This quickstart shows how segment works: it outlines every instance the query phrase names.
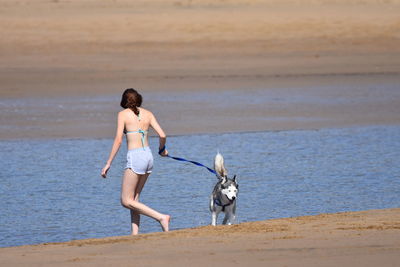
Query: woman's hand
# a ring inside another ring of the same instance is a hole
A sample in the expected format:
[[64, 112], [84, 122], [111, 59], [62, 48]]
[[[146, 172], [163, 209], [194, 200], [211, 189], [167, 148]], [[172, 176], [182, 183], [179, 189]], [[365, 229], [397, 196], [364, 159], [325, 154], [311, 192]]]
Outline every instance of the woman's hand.
[[104, 167], [101, 172], [101, 176], [104, 178], [106, 178], [107, 173], [110, 167], [110, 164], [107, 163]]
[[163, 157], [164, 157], [168, 156], [168, 152], [165, 146], [165, 140], [164, 142], [164, 146], [163, 144], [162, 148], [160, 148], [158, 154]]
[[168, 152], [167, 149], [163, 149], [165, 150], [161, 153], [159, 154], [163, 157], [164, 157], [168, 156]]

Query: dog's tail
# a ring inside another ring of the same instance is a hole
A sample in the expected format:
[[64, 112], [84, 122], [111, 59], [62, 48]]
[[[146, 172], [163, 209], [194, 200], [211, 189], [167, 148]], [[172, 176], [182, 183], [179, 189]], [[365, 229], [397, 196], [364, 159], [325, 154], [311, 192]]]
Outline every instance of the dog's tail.
[[224, 161], [223, 156], [219, 153], [217, 153], [216, 157], [215, 155], [214, 165], [214, 169], [219, 177], [222, 178], [226, 178], [228, 174], [228, 173], [224, 165]]

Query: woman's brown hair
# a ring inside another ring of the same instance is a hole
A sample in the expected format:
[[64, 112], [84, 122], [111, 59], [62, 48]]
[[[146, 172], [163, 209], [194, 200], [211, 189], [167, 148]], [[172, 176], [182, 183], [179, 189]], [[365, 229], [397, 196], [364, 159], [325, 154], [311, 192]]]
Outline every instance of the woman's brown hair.
[[128, 108], [132, 110], [136, 115], [139, 115], [139, 112], [138, 107], [140, 107], [142, 103], [142, 97], [135, 89], [131, 88], [125, 90], [122, 96], [121, 102], [120, 104], [122, 108]]

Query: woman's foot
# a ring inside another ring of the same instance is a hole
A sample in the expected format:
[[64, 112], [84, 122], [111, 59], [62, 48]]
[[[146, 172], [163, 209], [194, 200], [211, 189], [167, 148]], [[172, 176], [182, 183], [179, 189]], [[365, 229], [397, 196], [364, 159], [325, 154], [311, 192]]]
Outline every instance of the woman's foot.
[[164, 232], [168, 232], [169, 231], [169, 227], [170, 217], [171, 219], [170, 215], [163, 215], [159, 221], [160, 224]]

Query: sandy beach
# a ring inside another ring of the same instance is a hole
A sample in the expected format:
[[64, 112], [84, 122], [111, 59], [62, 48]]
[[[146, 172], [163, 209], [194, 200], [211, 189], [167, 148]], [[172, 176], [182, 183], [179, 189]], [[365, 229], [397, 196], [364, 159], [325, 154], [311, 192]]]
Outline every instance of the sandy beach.
[[[249, 1], [239, 0], [217, 1], [130, 1], [126, 0], [106, 1], [93, 0], [77, 1], [60, 0], [48, 1], [1, 0], [0, 5], [0, 57], [0, 97], [5, 103], [0, 104], [1, 138], [56, 138], [111, 137], [114, 132], [115, 120], [120, 94], [125, 88], [134, 87], [140, 90], [145, 98], [144, 106], [152, 109], [169, 134], [296, 129], [316, 129], [324, 127], [399, 124], [400, 99], [398, 87], [400, 80], [400, 0], [333, 1], [325, 0], [306, 1], [292, 0]], [[217, 103], [208, 100], [221, 98]], [[203, 92], [207, 97], [198, 97]]]
[[96, 239], [79, 240], [63, 243], [53, 243], [0, 249], [1, 266], [124, 266], [128, 265], [143, 266], [206, 266], [332, 266], [397, 266], [400, 259], [400, 209], [393, 209], [327, 214], [244, 223], [230, 226], [211, 226], [173, 231], [168, 233], [158, 233], [146, 234], [134, 237], [127, 236]]

